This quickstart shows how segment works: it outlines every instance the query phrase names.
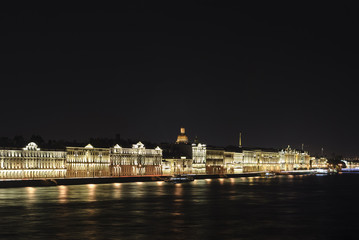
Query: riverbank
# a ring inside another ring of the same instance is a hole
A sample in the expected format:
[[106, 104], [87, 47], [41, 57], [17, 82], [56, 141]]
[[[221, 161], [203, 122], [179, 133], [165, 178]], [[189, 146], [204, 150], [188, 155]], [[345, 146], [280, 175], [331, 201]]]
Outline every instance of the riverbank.
[[[46, 179], [25, 179], [21, 180], [17, 179], [9, 180], [0, 180], [0, 188], [32, 187], [41, 187], [63, 185], [71, 185], [94, 184], [119, 183], [138, 182], [147, 182], [164, 181], [171, 177], [171, 175], [147, 175], [145, 176], [132, 176], [110, 177], [81, 178], [68, 178]], [[207, 179], [230, 178], [253, 177], [260, 176], [265, 176], [265, 172], [247, 172], [249, 173], [229, 174], [214, 174], [192, 175], [194, 179]], [[299, 170], [295, 171], [284, 171], [274, 173], [277, 175], [303, 175], [314, 174], [315, 172], [311, 170]]]
[[278, 175], [305, 175], [316, 174], [316, 171], [314, 170], [294, 170], [292, 171], [283, 171], [275, 173]]
[[[0, 180], [0, 188], [5, 188], [28, 187], [41, 187], [63, 185], [70, 185], [93, 184], [120, 183], [133, 182], [145, 182], [164, 181], [170, 177], [170, 175], [152, 175], [148, 176], [132, 176], [112, 177], [90, 178], [69, 178], [47, 179], [37, 179], [27, 180], [29, 179], [21, 180]], [[193, 175], [194, 179], [210, 179], [227, 178], [231, 178], [250, 177], [259, 176], [263, 175], [263, 172], [250, 172], [252, 173], [230, 174], [222, 174], [200, 175]]]

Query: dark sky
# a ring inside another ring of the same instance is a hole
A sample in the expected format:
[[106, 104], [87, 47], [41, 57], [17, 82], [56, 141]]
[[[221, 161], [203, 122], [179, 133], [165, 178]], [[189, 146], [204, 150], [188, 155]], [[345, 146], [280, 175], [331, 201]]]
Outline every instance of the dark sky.
[[319, 153], [322, 146], [327, 154], [359, 155], [358, 88], [355, 84], [358, 80], [358, 7], [347, 4], [324, 5], [278, 5], [257, 3], [250, 6], [221, 1], [170, 1], [164, 2], [142, 1], [130, 1], [120, 6], [47, 6], [26, 8], [12, 13], [1, 10], [1, 47], [0, 58], [1, 100], [0, 136], [41, 134], [45, 139], [83, 139], [91, 137], [112, 137], [119, 132], [123, 138], [133, 138], [159, 142], [174, 142], [181, 126], [185, 127], [191, 140], [196, 134], [200, 141], [208, 144], [223, 146], [237, 143], [239, 130], [243, 133], [243, 145], [281, 148], [289, 145], [299, 148], [303, 142], [306, 149], [313, 153]]

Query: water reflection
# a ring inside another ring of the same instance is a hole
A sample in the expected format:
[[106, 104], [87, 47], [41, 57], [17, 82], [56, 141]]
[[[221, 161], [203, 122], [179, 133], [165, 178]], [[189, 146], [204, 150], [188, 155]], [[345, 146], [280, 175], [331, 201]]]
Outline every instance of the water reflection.
[[59, 202], [62, 203], [66, 203], [68, 201], [67, 190], [68, 192], [68, 187], [63, 185], [59, 185], [61, 186], [58, 186], [59, 192]]
[[[337, 231], [346, 235], [342, 239], [349, 239], [351, 232], [347, 229], [355, 229], [356, 222], [344, 221], [347, 212], [337, 207], [339, 202], [344, 201], [349, 205], [355, 206], [357, 197], [353, 189], [359, 188], [359, 175], [352, 176], [342, 175], [321, 177], [311, 176], [296, 177], [280, 176], [273, 178], [258, 178], [224, 179], [212, 180], [212, 185], [206, 180], [198, 180], [190, 183], [176, 184], [161, 182], [123, 183], [69, 186], [0, 189], [0, 222], [3, 238], [14, 239], [33, 236], [39, 239], [146, 239], [150, 238], [159, 239], [242, 239], [310, 239], [320, 235], [324, 239], [332, 239]], [[351, 214], [358, 215], [359, 210], [352, 207]], [[334, 232], [331, 226], [336, 226]]]
[[220, 184], [223, 185], [224, 181], [224, 179], [222, 178], [220, 179], [219, 180]]
[[175, 186], [175, 188], [174, 195], [179, 197], [182, 196], [182, 190], [183, 192], [182, 185], [181, 183], [177, 183], [173, 185]]
[[96, 185], [94, 184], [87, 184], [88, 190], [88, 201], [95, 201], [96, 199]]
[[35, 194], [36, 188], [32, 187], [26, 187], [27, 197], [27, 203], [34, 203], [36, 201], [36, 197]]
[[121, 183], [113, 183], [114, 188], [113, 191], [113, 197], [116, 199], [120, 199], [121, 197]]

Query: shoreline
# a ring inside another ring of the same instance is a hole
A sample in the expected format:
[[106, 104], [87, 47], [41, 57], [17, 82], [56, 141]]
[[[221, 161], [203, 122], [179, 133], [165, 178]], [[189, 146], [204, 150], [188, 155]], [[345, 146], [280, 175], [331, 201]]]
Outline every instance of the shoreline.
[[[142, 182], [148, 182], [163, 181], [171, 177], [171, 175], [149, 175], [147, 176], [130, 176], [112, 177], [90, 178], [65, 178], [43, 179], [32, 179], [26, 180], [18, 179], [0, 180], [0, 188], [6, 188], [29, 187], [44, 187], [48, 186], [69, 185], [97, 184], [116, 183]], [[231, 174], [222, 174], [200, 175], [193, 175], [194, 179], [208, 179], [229, 178], [252, 177], [257, 176], [261, 176], [264, 172], [255, 172], [251, 173]]]
[[[8, 179], [0, 180], [0, 188], [7, 188], [30, 187], [44, 187], [48, 186], [71, 185], [98, 184], [115, 183], [143, 182], [147, 182], [164, 181], [172, 176], [170, 175], [147, 175], [145, 176], [131, 176], [109, 177], [82, 178], [64, 178], [42, 179]], [[211, 174], [191, 175], [195, 179], [207, 179], [230, 178], [253, 177], [260, 176], [264, 176], [265, 172], [247, 172], [249, 173], [227, 174]], [[276, 175], [304, 175], [313, 174], [313, 172], [309, 170], [310, 171], [289, 171], [276, 173]]]

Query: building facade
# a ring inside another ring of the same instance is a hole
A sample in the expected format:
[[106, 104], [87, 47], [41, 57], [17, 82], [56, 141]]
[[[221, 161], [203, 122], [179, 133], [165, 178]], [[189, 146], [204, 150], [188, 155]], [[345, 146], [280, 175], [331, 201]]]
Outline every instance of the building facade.
[[162, 174], [162, 150], [158, 146], [154, 149], [146, 149], [144, 145], [140, 142], [136, 143], [138, 144], [133, 144], [132, 148], [123, 148], [117, 145], [110, 149], [110, 160], [111, 176], [120, 176], [143, 175], [158, 175]]
[[67, 157], [67, 173], [66, 177], [70, 178], [83, 177], [81, 178], [90, 177], [102, 177], [111, 175], [109, 166], [110, 166], [109, 148], [95, 148], [90, 144], [86, 145], [88, 146], [82, 147], [66, 147]]
[[319, 158], [315, 157], [311, 157], [311, 169], [327, 169], [328, 167], [328, 160], [326, 158], [322, 157]]
[[66, 152], [62, 151], [48, 150], [41, 150], [34, 142], [30, 142], [27, 146], [22, 149], [0, 149], [0, 179], [30, 179], [53, 178], [62, 178], [66, 176]]
[[243, 163], [242, 165], [243, 159], [243, 153], [239, 152], [230, 152], [225, 151], [224, 154], [224, 164], [225, 172], [231, 174], [243, 173]]
[[357, 157], [353, 157], [355, 158], [346, 158], [343, 160], [342, 160], [345, 164], [345, 168], [348, 169], [353, 169], [358, 170], [359, 168], [359, 158]]
[[206, 154], [206, 173], [209, 174], [225, 174], [226, 172], [226, 170], [224, 164], [224, 149], [217, 149], [213, 148], [209, 149], [207, 147]]
[[205, 174], [206, 172], [206, 153], [207, 155], [206, 145], [204, 144], [199, 143], [197, 144], [193, 143], [195, 144], [192, 144], [192, 160], [193, 158], [192, 167], [192, 173], [195, 174]]
[[298, 170], [306, 170], [310, 169], [310, 156], [307, 152], [295, 150], [296, 149], [291, 149], [289, 145], [286, 149], [281, 150], [279, 153], [280, 162], [281, 166], [281, 170], [287, 171]]

